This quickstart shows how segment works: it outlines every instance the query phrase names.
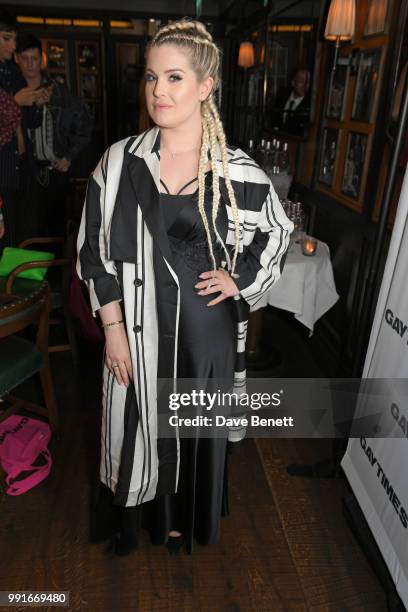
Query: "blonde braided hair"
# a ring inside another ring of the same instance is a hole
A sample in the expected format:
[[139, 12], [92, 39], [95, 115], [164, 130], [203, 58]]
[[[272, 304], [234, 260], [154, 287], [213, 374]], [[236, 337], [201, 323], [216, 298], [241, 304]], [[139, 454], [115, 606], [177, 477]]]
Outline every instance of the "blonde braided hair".
[[[217, 268], [210, 227], [205, 210], [205, 173], [209, 157], [212, 173], [213, 200], [212, 205], [212, 225], [216, 240], [221, 246], [225, 254], [227, 266], [230, 273], [234, 278], [237, 258], [239, 253], [240, 231], [238, 208], [229, 173], [228, 158], [225, 133], [213, 95], [220, 85], [219, 69], [220, 65], [220, 51], [203, 23], [195, 20], [183, 19], [167, 25], [159, 29], [149, 44], [147, 50], [152, 47], [170, 44], [180, 47], [188, 51], [192, 68], [200, 82], [212, 76], [214, 82], [211, 94], [201, 103], [202, 127], [202, 140], [199, 163], [198, 178], [198, 208], [205, 228], [210, 255], [213, 263], [214, 271]], [[224, 177], [233, 217], [235, 240], [234, 253], [232, 261], [226, 246], [219, 233], [216, 223], [220, 199], [220, 181], [217, 162], [217, 153], [219, 147]]]

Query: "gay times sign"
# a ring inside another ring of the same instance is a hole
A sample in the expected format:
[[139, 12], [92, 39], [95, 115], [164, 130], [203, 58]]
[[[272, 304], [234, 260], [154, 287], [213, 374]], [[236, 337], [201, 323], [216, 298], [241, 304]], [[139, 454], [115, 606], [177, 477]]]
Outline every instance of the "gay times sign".
[[[394, 395], [384, 407], [383, 423], [394, 424], [395, 429], [406, 435], [400, 439], [362, 437], [350, 439], [347, 451], [341, 463], [390, 571], [401, 599], [408, 609], [408, 411], [408, 405], [399, 398], [397, 384]], [[376, 311], [364, 368], [363, 377], [370, 378], [408, 379], [408, 175], [406, 172]], [[363, 392], [357, 406], [357, 413], [363, 415], [369, 408], [369, 398]]]

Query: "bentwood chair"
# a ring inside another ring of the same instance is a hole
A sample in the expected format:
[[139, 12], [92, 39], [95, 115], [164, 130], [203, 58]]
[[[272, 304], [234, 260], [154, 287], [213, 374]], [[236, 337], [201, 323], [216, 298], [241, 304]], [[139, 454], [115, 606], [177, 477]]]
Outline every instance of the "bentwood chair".
[[[34, 291], [23, 297], [10, 294], [0, 294], [0, 399], [7, 409], [0, 411], [0, 422], [20, 409], [29, 411], [48, 418], [51, 429], [56, 430], [58, 423], [57, 408], [49, 360], [48, 342], [50, 300], [49, 285], [43, 281]], [[16, 387], [36, 373], [40, 374], [41, 383], [45, 407], [26, 400], [20, 399], [11, 394]], [[35, 343], [17, 334], [31, 326], [36, 326]]]
[[[23, 295], [32, 290], [40, 282], [19, 278], [18, 275], [23, 271], [36, 268], [53, 268], [57, 273], [47, 277], [50, 286], [51, 308], [54, 318], [50, 319], [50, 325], [59, 325], [63, 323], [65, 327], [68, 343], [53, 344], [48, 347], [50, 353], [65, 351], [71, 351], [74, 364], [78, 365], [78, 355], [77, 344], [74, 326], [69, 311], [69, 296], [74, 254], [74, 234], [71, 229], [66, 238], [58, 237], [37, 237], [28, 239], [19, 244], [19, 248], [57, 248], [62, 255], [51, 261], [37, 261], [23, 264], [15, 268], [4, 281], [2, 289], [3, 293], [8, 294], [14, 293]], [[62, 314], [57, 315], [58, 311]]]

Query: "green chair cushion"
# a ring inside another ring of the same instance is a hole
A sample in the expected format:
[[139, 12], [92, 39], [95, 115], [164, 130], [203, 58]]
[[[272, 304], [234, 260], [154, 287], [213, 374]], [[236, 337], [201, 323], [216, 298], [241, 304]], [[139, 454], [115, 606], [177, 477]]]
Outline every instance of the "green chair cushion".
[[[0, 276], [6, 277], [14, 270], [23, 264], [32, 263], [36, 263], [42, 261], [50, 261], [56, 258], [54, 253], [14, 247], [5, 247], [0, 260]], [[27, 269], [18, 273], [18, 277], [36, 280], [40, 281], [44, 279], [48, 271], [48, 267], [39, 267], [37, 268]]]
[[40, 370], [44, 364], [44, 358], [41, 352], [34, 344], [24, 339], [17, 336], [9, 336], [0, 340], [0, 396], [11, 391], [14, 388]]

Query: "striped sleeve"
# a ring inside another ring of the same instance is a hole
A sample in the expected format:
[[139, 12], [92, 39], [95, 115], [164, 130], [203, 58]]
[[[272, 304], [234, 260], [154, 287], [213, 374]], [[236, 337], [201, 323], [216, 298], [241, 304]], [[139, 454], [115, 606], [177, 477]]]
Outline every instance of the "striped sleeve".
[[293, 230], [293, 223], [287, 218], [271, 182], [269, 182], [270, 187], [265, 200], [258, 215], [257, 225], [252, 242], [243, 253], [237, 264], [236, 271], [239, 276], [235, 281], [241, 295], [250, 306], [254, 306], [268, 289], [280, 278], [289, 242], [290, 235]]
[[103, 306], [111, 302], [122, 299], [121, 291], [118, 283], [115, 262], [109, 259], [107, 246], [109, 237], [104, 228], [111, 226], [105, 214], [105, 195], [107, 162], [109, 155], [109, 149], [103, 157], [88, 181], [85, 204], [83, 209], [77, 244], [78, 255], [77, 264], [77, 271], [80, 278], [85, 281], [89, 291], [92, 310], [94, 315]]

